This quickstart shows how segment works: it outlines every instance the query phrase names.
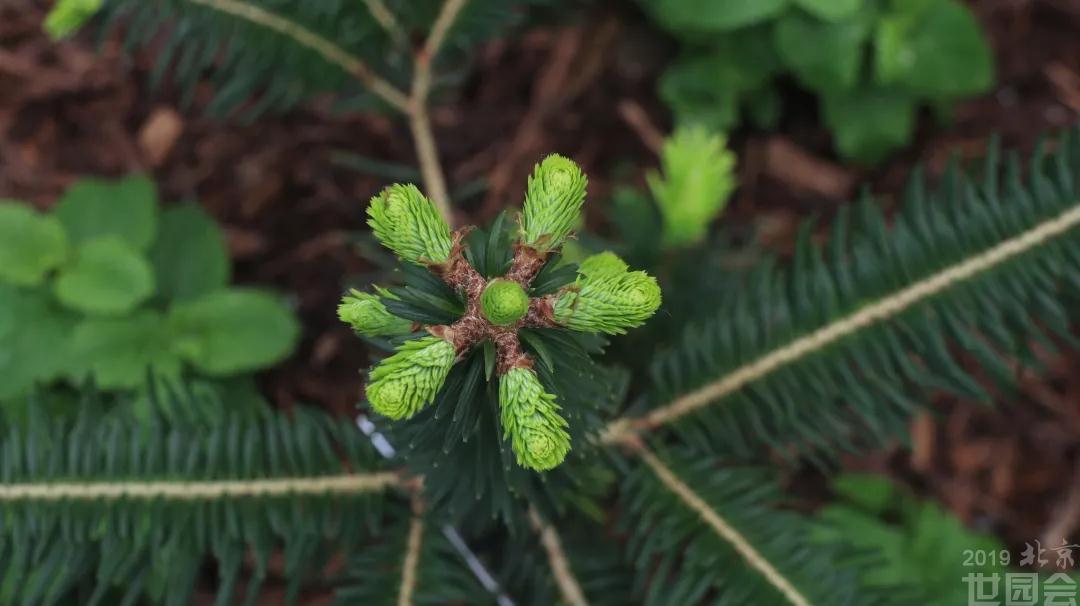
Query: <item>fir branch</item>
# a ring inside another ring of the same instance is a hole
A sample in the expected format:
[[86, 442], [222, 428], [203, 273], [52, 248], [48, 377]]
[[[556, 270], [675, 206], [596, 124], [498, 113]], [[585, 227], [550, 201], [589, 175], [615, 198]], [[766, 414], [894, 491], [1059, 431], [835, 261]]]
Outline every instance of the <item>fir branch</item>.
[[410, 104], [408, 113], [411, 131], [417, 148], [418, 159], [426, 191], [440, 211], [447, 223], [454, 225], [446, 181], [441, 167], [428, 113], [427, 103], [432, 79], [432, 64], [444, 42], [447, 34], [468, 0], [446, 0], [425, 42], [423, 49], [416, 57], [411, 90]]
[[408, 36], [397, 19], [382, 0], [364, 0], [369, 11], [382, 28], [389, 34], [396, 44], [404, 48], [408, 47], [409, 43]]
[[294, 22], [274, 13], [240, 0], [186, 0], [194, 4], [199, 5], [231, 15], [277, 32], [292, 39], [299, 44], [316, 52], [329, 62], [338, 66], [361, 81], [374, 93], [400, 111], [408, 113], [410, 103], [408, 97], [394, 86], [373, 72], [362, 60], [331, 41]]
[[661, 483], [675, 495], [721, 537], [743, 558], [747, 565], [755, 569], [794, 606], [809, 606], [810, 603], [794, 585], [784, 576], [740, 533], [723, 518], [716, 510], [711, 507], [689, 486], [685, 483], [646, 446], [639, 443], [633, 448], [633, 452], [647, 465]]
[[417, 583], [417, 570], [419, 565], [424, 527], [422, 495], [418, 492], [413, 495], [412, 506], [413, 514], [409, 524], [409, 528], [402, 568], [401, 584], [399, 589], [397, 606], [412, 606]]
[[251, 497], [272, 497], [326, 495], [350, 495], [381, 492], [388, 488], [403, 486], [401, 474], [393, 472], [364, 473], [328, 476], [216, 481], [124, 481], [21, 483], [0, 484], [0, 502], [53, 501], [163, 500], [172, 501], [210, 501]]
[[685, 394], [650, 412], [642, 418], [620, 419], [611, 423], [599, 437], [602, 444], [614, 444], [631, 440], [639, 433], [656, 429], [720, 400], [780, 368], [799, 361], [855, 333], [896, 316], [913, 306], [980, 274], [987, 272], [1024, 253], [1049, 243], [1080, 225], [1080, 206], [1073, 206], [1053, 218], [1038, 224], [1016, 236], [1005, 240], [979, 254], [965, 259], [860, 309], [853, 313], [789, 343], [695, 390]]
[[554, 527], [544, 522], [535, 508], [530, 507], [528, 513], [530, 522], [534, 529], [539, 535], [541, 543], [546, 553], [550, 567], [560, 593], [564, 601], [571, 606], [589, 606], [579, 583], [574, 575], [558, 534]]

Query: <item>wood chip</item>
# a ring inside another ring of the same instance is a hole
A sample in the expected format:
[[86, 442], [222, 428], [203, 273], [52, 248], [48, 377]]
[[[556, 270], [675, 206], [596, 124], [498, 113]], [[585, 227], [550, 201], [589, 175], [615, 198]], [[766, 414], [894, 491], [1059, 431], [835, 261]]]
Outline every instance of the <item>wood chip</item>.
[[832, 199], [841, 200], [848, 198], [853, 189], [856, 181], [856, 175], [838, 165], [811, 155], [784, 137], [771, 137], [766, 144], [765, 155], [765, 173], [795, 188], [815, 193]]
[[168, 107], [159, 107], [154, 110], [143, 124], [138, 134], [138, 140], [141, 150], [146, 154], [149, 165], [153, 167], [161, 166], [174, 148], [183, 130], [183, 121], [180, 115], [174, 110]]

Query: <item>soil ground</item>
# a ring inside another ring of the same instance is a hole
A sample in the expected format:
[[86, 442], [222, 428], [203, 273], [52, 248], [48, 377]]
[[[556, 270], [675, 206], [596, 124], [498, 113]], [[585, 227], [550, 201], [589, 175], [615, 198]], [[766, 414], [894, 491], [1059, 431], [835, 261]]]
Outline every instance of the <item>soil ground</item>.
[[[356, 251], [364, 204], [391, 176], [351, 169], [341, 161], [341, 151], [408, 167], [415, 163], [408, 131], [399, 119], [366, 115], [334, 116], [316, 104], [245, 127], [203, 118], [198, 100], [190, 111], [177, 108], [173, 91], [148, 87], [151, 56], [123, 59], [113, 43], [96, 52], [85, 38], [54, 45], [39, 32], [45, 3], [37, 0], [0, 1], [0, 197], [19, 198], [47, 208], [71, 181], [83, 175], [118, 175], [133, 171], [152, 172], [165, 200], [198, 199], [227, 229], [238, 282], [269, 285], [291, 296], [306, 328], [301, 348], [284, 366], [259, 377], [267, 394], [281, 407], [310, 402], [344, 414], [353, 409], [362, 384], [358, 370], [368, 364], [365, 349], [335, 320], [334, 307], [344, 285], [374, 270]], [[594, 10], [573, 27], [532, 29], [513, 39], [489, 43], [477, 55], [471, 76], [460, 90], [439, 101], [432, 118], [451, 189], [480, 185], [458, 210], [471, 221], [484, 221], [503, 207], [518, 204], [527, 173], [540, 155], [557, 150], [582, 162], [591, 179], [591, 225], [603, 230], [601, 207], [617, 173], [641, 184], [644, 170], [656, 164], [656, 140], [670, 128], [670, 117], [655, 96], [655, 81], [674, 45], [647, 28], [633, 8], [614, 7]], [[941, 171], [951, 153], [976, 158], [996, 132], [1011, 149], [1031, 150], [1039, 134], [1075, 124], [1080, 113], [1080, 4], [1073, 0], [981, 0], [971, 4], [991, 37], [998, 61], [998, 87], [988, 95], [959, 104], [952, 122], [944, 126], [923, 115], [915, 143], [875, 170], [843, 167], [830, 152], [827, 133], [818, 126], [812, 99], [792, 92], [781, 128], [776, 133], [736, 132], [731, 141], [739, 156], [741, 189], [723, 221], [755, 227], [779, 251], [789, 247], [799, 217], [828, 212], [865, 182], [889, 204], [915, 163], [925, 163], [932, 175]], [[1054, 545], [1080, 527], [1080, 354], [1073, 352], [1048, 357], [1048, 373], [1024, 379], [1024, 394], [1001, 398], [995, 409], [944, 397], [935, 398], [935, 414], [915, 421], [912, 448], [883, 452], [856, 467], [885, 470], [943, 503], [968, 522], [1001, 535], [1014, 550], [1037, 538]]]

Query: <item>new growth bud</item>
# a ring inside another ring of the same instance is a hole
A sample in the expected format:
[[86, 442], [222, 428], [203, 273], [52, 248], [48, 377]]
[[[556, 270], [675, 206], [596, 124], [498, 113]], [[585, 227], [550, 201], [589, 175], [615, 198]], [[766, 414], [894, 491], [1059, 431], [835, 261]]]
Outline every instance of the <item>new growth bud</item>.
[[455, 352], [451, 343], [436, 337], [425, 337], [405, 342], [399, 347], [393, 355], [381, 361], [371, 372], [366, 390], [367, 397], [376, 412], [394, 420], [410, 418], [434, 400], [455, 360]]
[[564, 157], [553, 154], [544, 159], [534, 170], [533, 175], [529, 178], [520, 229], [522, 244], [543, 252], [555, 250], [560, 247], [577, 223], [581, 207], [584, 202], [587, 178], [574, 162]]
[[444, 263], [449, 259], [452, 247], [452, 241], [449, 227], [436, 208], [415, 186], [395, 184], [371, 199], [367, 212], [369, 218], [368, 223], [378, 240], [404, 261], [418, 265], [435, 265]]
[[501, 326], [513, 324], [525, 316], [529, 307], [529, 297], [523, 288], [515, 281], [503, 279], [494, 279], [487, 285], [481, 296], [481, 306], [483, 314], [491, 323]]
[[[412, 333], [412, 322], [398, 317], [390, 313], [377, 295], [363, 292], [352, 289], [349, 294], [344, 296], [338, 308], [338, 315], [339, 319], [349, 325], [358, 333], [371, 337], [403, 335]], [[389, 296], [385, 291], [380, 291], [381, 296]]]
[[578, 277], [573, 287], [567, 288], [558, 295], [554, 304], [554, 318], [556, 322], [571, 329], [586, 332], [600, 332], [610, 334], [624, 334], [626, 329], [639, 326], [655, 313], [661, 302], [661, 291], [655, 279], [641, 271], [628, 271], [627, 265], [613, 253], [601, 253], [585, 260], [578, 269]]
[[545, 392], [535, 372], [529, 368], [514, 368], [500, 378], [499, 392], [502, 427], [510, 439], [518, 464], [537, 471], [550, 470], [562, 463], [570, 449], [570, 437], [566, 430], [568, 423], [559, 413], [559, 407], [555, 401], [555, 396]]

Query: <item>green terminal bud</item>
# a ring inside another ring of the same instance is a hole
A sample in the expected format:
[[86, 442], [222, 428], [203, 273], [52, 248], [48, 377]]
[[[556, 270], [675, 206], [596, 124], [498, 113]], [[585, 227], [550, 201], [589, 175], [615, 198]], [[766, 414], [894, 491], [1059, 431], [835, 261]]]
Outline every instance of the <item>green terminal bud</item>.
[[679, 128], [664, 144], [662, 152], [663, 175], [651, 170], [646, 178], [662, 218], [662, 241], [665, 247], [678, 247], [697, 244], [706, 238], [710, 224], [723, 210], [736, 186], [735, 169], [736, 155], [727, 149], [724, 136], [712, 133], [703, 127]]
[[555, 396], [545, 392], [535, 372], [529, 368], [514, 368], [500, 378], [499, 392], [502, 428], [509, 437], [519, 465], [538, 471], [550, 470], [562, 463], [570, 449], [570, 437], [566, 430], [568, 423], [559, 413], [559, 407], [555, 401]]
[[529, 178], [520, 229], [521, 242], [529, 247], [543, 251], [551, 251], [560, 247], [577, 223], [585, 196], [587, 177], [574, 162], [562, 156], [552, 154], [534, 168], [534, 174]]
[[448, 260], [451, 252], [452, 241], [449, 227], [436, 208], [415, 186], [395, 184], [371, 199], [367, 212], [369, 218], [368, 223], [378, 240], [404, 261], [419, 265], [441, 264]]
[[513, 324], [525, 316], [529, 307], [529, 297], [521, 285], [514, 281], [505, 279], [495, 279], [490, 282], [483, 291], [481, 298], [481, 304], [483, 315], [494, 324], [502, 326]]
[[612, 253], [601, 253], [585, 260], [579, 268], [576, 284], [560, 293], [554, 302], [554, 318], [556, 322], [571, 329], [584, 332], [600, 332], [610, 334], [624, 334], [626, 329], [639, 326], [655, 313], [661, 303], [661, 291], [655, 279], [641, 271], [628, 271], [625, 263]]
[[406, 342], [396, 349], [396, 353], [383, 360], [372, 370], [366, 390], [367, 397], [376, 412], [394, 420], [410, 418], [434, 400], [455, 360], [455, 352], [451, 343], [436, 337], [425, 337]]
[[69, 36], [80, 28], [100, 10], [103, 4], [103, 0], [57, 0], [43, 22], [43, 29], [55, 40]]
[[[412, 333], [412, 322], [395, 316], [388, 311], [378, 295], [359, 291], [352, 289], [349, 294], [344, 296], [338, 308], [338, 316], [340, 320], [349, 325], [358, 333], [371, 337], [402, 335]], [[387, 296], [384, 291], [380, 291], [380, 295]]]

